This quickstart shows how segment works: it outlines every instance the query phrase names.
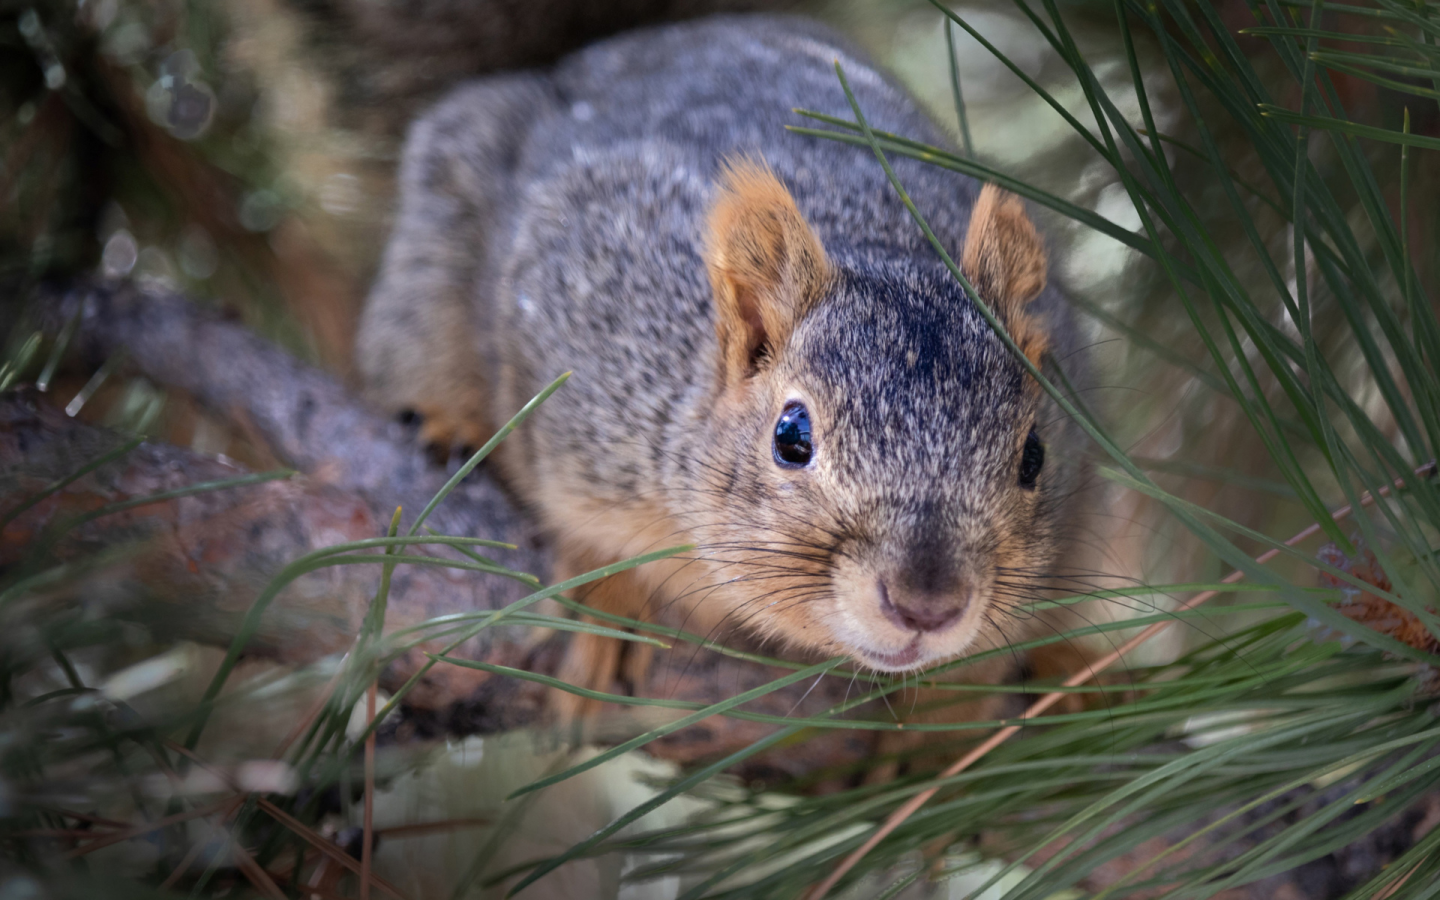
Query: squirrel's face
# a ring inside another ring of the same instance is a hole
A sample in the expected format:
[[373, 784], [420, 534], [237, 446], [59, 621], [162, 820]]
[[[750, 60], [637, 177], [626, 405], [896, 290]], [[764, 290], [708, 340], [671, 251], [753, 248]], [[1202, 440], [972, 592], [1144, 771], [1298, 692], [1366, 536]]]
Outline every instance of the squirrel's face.
[[[1039, 387], [942, 265], [900, 260], [828, 260], [793, 206], [763, 206], [759, 223], [733, 224], [748, 211], [725, 210], [726, 201], [753, 205], [755, 171], [741, 170], [712, 216], [711, 264], [722, 356], [709, 472], [725, 471], [726, 489], [706, 492], [716, 507], [698, 542], [724, 575], [722, 590], [736, 618], [821, 652], [846, 654], [875, 669], [899, 672], [959, 654], [1008, 615], [1019, 600], [1010, 585], [1048, 566], [1056, 541], [1054, 467], [1045, 465], [1044, 423], [1036, 423]], [[987, 188], [972, 218], [962, 267], [1031, 359], [1043, 352], [1044, 334], [1023, 308], [1043, 286], [1043, 255], [1019, 204]]]
[[823, 652], [843, 652], [878, 670], [904, 670], [959, 654], [987, 630], [996, 628], [1014, 605], [1005, 587], [1006, 573], [1032, 572], [1047, 565], [1055, 542], [1051, 517], [1054, 467], [1046, 468], [1043, 426], [1036, 423], [1038, 392], [1033, 381], [944, 269], [837, 265], [829, 292], [797, 326], [779, 355], [751, 378], [725, 427], [734, 437], [736, 488], [724, 493], [720, 521], [739, 523], [754, 556], [732, 584], [764, 600], [764, 610], [750, 609], [778, 631]]

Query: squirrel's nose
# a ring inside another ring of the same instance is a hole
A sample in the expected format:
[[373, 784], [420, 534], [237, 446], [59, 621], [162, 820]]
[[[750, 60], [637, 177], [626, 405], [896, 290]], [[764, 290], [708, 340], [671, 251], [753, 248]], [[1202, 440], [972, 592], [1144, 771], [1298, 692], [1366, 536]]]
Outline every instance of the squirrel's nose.
[[939, 631], [949, 627], [962, 617], [970, 602], [971, 591], [968, 585], [961, 585], [954, 592], [939, 595], [931, 594], [898, 594], [893, 601], [884, 579], [877, 581], [881, 611], [890, 622], [902, 630], [921, 632]]

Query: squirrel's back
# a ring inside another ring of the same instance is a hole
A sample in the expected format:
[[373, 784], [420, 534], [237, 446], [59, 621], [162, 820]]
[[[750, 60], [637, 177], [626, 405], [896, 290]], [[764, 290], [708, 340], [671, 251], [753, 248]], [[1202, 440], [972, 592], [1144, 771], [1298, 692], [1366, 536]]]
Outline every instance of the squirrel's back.
[[[503, 408], [514, 408], [564, 370], [577, 374], [540, 415], [568, 422], [575, 441], [612, 443], [625, 438], [618, 428], [642, 439], [674, 424], [666, 418], [692, 404], [715, 364], [715, 328], [704, 258], [705, 215], [726, 162], [745, 158], [762, 161], [786, 187], [822, 244], [833, 254], [915, 260], [918, 266], [938, 267], [936, 257], [868, 148], [794, 133], [787, 126], [814, 125], [793, 110], [803, 107], [847, 119], [854, 118], [834, 68], [838, 60], [864, 113], [875, 128], [942, 145], [948, 141], [910, 98], [837, 33], [813, 21], [789, 16], [729, 16], [632, 32], [578, 51], [545, 76], [552, 99], [517, 146], [508, 205], [491, 241], [474, 298], [496, 322], [483, 355], [508, 371], [490, 371]], [[904, 158], [891, 162], [938, 236], [957, 256], [978, 188], [974, 181]], [[586, 473], [618, 495], [633, 495], [653, 473], [626, 461], [614, 472]], [[516, 444], [537, 439], [541, 429], [531, 429]]]
[[[802, 107], [849, 120], [854, 117], [836, 74], [836, 62], [843, 67], [860, 107], [874, 128], [941, 146], [951, 143], [908, 95], [835, 30], [799, 16], [724, 16], [636, 31], [603, 41], [563, 60], [548, 77], [557, 97], [553, 114], [538, 118], [520, 152], [526, 163], [517, 176], [528, 181], [605, 154], [621, 154], [651, 147], [669, 153], [709, 190], [723, 161], [740, 156], [761, 157], [787, 187], [823, 243], [840, 242], [862, 250], [877, 244], [888, 254], [934, 256], [868, 148], [788, 132], [787, 127], [818, 125], [795, 112]], [[923, 205], [921, 211], [946, 243], [960, 241], [979, 186], [972, 180], [906, 159], [895, 159], [896, 173]]]

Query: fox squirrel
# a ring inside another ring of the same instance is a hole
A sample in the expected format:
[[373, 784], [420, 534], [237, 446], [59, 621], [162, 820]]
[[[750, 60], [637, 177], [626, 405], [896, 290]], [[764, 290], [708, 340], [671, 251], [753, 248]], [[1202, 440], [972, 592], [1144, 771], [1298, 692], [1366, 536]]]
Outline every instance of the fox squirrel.
[[[480, 78], [457, 88], [411, 127], [401, 169], [399, 214], [362, 322], [357, 352], [374, 396], [392, 410], [420, 417], [422, 439], [440, 452], [477, 446], [529, 398], [566, 369], [575, 376], [495, 452], [501, 480], [537, 515], [556, 543], [561, 578], [663, 546], [693, 542], [697, 550], [598, 582], [584, 602], [623, 615], [667, 618], [703, 634], [738, 625], [804, 654], [847, 654], [862, 666], [891, 673], [916, 669], [1024, 631], [997, 623], [1041, 587], [1060, 549], [1077, 467], [1068, 426], [938, 259], [868, 149], [786, 132], [798, 105], [848, 117], [850, 109], [832, 67], [838, 59], [874, 127], [939, 145], [950, 143], [908, 95], [832, 30], [797, 17], [727, 16], [633, 31], [580, 50], [547, 69]], [[1074, 342], [1068, 309], [1047, 282], [1044, 247], [1017, 198], [952, 173], [900, 158], [892, 165], [923, 215], [1025, 353], [1035, 361]], [[573, 683], [607, 689], [620, 667], [616, 641], [576, 633], [560, 675]]]

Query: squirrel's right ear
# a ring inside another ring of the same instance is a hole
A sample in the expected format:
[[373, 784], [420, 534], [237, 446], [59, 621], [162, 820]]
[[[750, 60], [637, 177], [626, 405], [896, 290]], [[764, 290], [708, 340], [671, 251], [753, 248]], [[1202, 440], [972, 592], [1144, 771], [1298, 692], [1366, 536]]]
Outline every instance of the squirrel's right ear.
[[1040, 293], [1046, 283], [1047, 267], [1044, 247], [1020, 200], [992, 184], [983, 187], [970, 218], [962, 259], [962, 270], [1025, 354], [1036, 364], [1047, 346], [1047, 336], [1038, 322], [1025, 309]]
[[832, 276], [824, 250], [799, 211], [789, 192], [769, 168], [751, 160], [728, 164], [709, 216], [706, 255], [715, 303], [723, 382], [730, 385], [753, 373], [767, 357], [773, 357], [786, 342], [795, 325], [824, 294]]

